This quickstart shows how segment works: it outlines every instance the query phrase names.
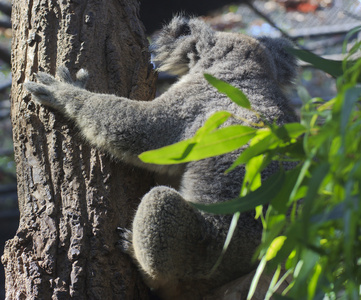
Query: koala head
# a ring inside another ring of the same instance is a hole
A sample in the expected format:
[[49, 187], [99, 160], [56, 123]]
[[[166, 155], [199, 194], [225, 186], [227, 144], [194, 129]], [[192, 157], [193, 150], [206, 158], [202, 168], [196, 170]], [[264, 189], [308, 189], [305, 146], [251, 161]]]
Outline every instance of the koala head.
[[238, 33], [216, 32], [201, 20], [194, 18], [189, 18], [182, 16], [178, 16], [173, 18], [171, 22], [163, 28], [158, 37], [153, 45], [153, 51], [155, 55], [155, 61], [159, 62], [159, 70], [168, 72], [175, 75], [184, 75], [197, 65], [197, 70], [201, 72], [207, 72], [209, 68], [217, 64], [222, 68], [231, 70], [235, 68], [243, 68], [245, 74], [252, 76], [252, 73], [263, 73], [273, 78], [281, 88], [285, 87], [291, 83], [296, 74], [297, 66], [295, 58], [287, 52], [287, 48], [292, 46], [288, 40], [281, 38], [274, 38], [262, 37], [257, 39]]

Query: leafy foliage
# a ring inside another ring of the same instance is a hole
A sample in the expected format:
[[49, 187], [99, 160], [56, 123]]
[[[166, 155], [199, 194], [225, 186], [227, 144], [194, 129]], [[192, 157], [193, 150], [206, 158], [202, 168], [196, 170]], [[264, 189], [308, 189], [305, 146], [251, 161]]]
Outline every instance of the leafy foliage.
[[[256, 209], [257, 217], [261, 217], [264, 227], [262, 241], [257, 254], [260, 262], [247, 299], [252, 297], [261, 273], [273, 271], [274, 276], [265, 299], [272, 297], [278, 299], [360, 299], [361, 293], [361, 99], [361, 59], [356, 60], [330, 63], [312, 54], [295, 50], [296, 55], [337, 77], [338, 96], [327, 102], [320, 98], [308, 99], [304, 102], [301, 112], [301, 122], [279, 126], [261, 121], [253, 127], [238, 125], [219, 128], [228, 118], [238, 118], [226, 112], [219, 112], [212, 116], [193, 138], [161, 149], [142, 154], [141, 158], [147, 162], [164, 164], [188, 162], [232, 151], [248, 143], [249, 145], [229, 169], [232, 169], [241, 164], [245, 165], [246, 171], [240, 196], [225, 203], [207, 205], [193, 204], [198, 208], [208, 212], [220, 214], [234, 214], [234, 224], [241, 212]], [[252, 110], [251, 105], [243, 93], [206, 73], [205, 78], [221, 92], [226, 94], [240, 106]], [[298, 165], [290, 171], [281, 170], [261, 184], [260, 173], [273, 160], [281, 161], [286, 160], [297, 161]], [[289, 274], [292, 278], [288, 288], [279, 295], [272, 295], [280, 284]], [[350, 55], [360, 50], [360, 41], [351, 49]], [[235, 226], [231, 226], [227, 241], [231, 238]], [[269, 204], [267, 211], [263, 214], [262, 205]]]
[[154, 151], [148, 151], [143, 153], [139, 156], [144, 162], [161, 164], [165, 165], [170, 164], [182, 163], [202, 159], [213, 156], [226, 153], [235, 150], [248, 143], [251, 138], [254, 137], [256, 130], [250, 127], [241, 125], [234, 125], [218, 129], [231, 115], [229, 112], [219, 111], [209, 118], [203, 127], [198, 130], [192, 138], [177, 143]]

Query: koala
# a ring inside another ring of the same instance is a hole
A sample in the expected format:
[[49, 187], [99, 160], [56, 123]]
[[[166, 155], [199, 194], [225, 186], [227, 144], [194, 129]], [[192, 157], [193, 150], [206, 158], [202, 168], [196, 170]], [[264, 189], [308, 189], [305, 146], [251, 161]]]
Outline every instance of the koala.
[[[253, 108], [271, 122], [279, 124], [296, 121], [296, 117], [285, 95], [285, 90], [291, 85], [296, 73], [296, 59], [284, 49], [291, 44], [283, 38], [255, 38], [236, 33], [216, 32], [199, 19], [176, 16], [163, 28], [153, 46], [155, 60], [159, 62], [159, 70], [178, 75], [179, 79], [166, 92], [150, 102], [133, 100], [113, 95], [99, 94], [84, 89], [88, 73], [80, 69], [74, 82], [68, 70], [63, 67], [57, 70], [57, 79], [45, 73], [37, 74], [37, 82], [28, 82], [24, 85], [38, 103], [59, 111], [74, 122], [85, 139], [96, 147], [127, 163], [142, 167], [167, 176], [176, 176], [181, 181], [178, 190], [168, 186], [155, 186], [143, 197], [137, 209], [131, 229], [125, 232], [123, 244], [127, 252], [132, 256], [142, 272], [145, 282], [163, 299], [200, 299], [213, 289], [250, 272], [256, 267], [252, 259], [261, 238], [262, 226], [252, 211], [241, 214], [232, 240], [219, 267], [212, 274], [210, 271], [221, 254], [232, 217], [228, 215], [214, 215], [197, 210], [190, 203], [214, 203], [223, 202], [239, 196], [245, 170], [242, 165], [229, 173], [224, 173], [239, 155], [242, 149], [227, 154], [179, 165], [163, 166], [142, 163], [137, 156], [145, 151], [155, 149], [192, 137], [211, 115], [218, 111], [225, 110], [252, 122], [257, 121], [257, 117], [251, 112], [237, 105], [210, 85], [204, 78], [204, 73], [208, 73], [242, 90], [248, 97]], [[263, 171], [262, 178], [266, 178], [277, 170], [277, 164], [272, 164]], [[233, 119], [225, 125], [243, 123], [238, 119]]]

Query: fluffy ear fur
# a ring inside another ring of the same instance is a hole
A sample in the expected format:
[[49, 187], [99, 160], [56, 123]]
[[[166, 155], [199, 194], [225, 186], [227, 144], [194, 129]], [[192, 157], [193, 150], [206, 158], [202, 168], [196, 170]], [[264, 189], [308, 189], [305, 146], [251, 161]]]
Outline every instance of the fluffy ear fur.
[[262, 37], [257, 39], [269, 50], [269, 55], [273, 58], [274, 64], [275, 69], [277, 73], [277, 81], [281, 88], [286, 88], [292, 84], [296, 76], [297, 72], [297, 61], [295, 57], [287, 51], [287, 48], [292, 48], [292, 43], [288, 40], [284, 38], [276, 38]]
[[207, 25], [203, 22], [197, 19], [192, 19], [182, 16], [175, 16], [169, 24], [165, 26], [152, 46], [152, 50], [155, 55], [154, 60], [160, 63], [158, 70], [165, 71], [175, 75], [183, 75], [187, 73], [192, 65], [194, 65], [198, 60], [204, 49], [207, 49], [210, 43], [213, 43], [215, 32]]

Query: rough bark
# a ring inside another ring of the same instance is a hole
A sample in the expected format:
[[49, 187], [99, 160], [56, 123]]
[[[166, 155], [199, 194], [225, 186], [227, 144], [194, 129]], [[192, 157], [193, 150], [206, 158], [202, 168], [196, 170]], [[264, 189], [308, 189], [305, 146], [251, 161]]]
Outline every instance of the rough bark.
[[94, 0], [36, 1], [14, 0], [12, 14], [13, 33], [12, 56], [12, 116], [15, 158], [17, 168], [20, 223], [16, 236], [7, 242], [2, 260], [6, 269], [6, 299], [147, 299], [148, 291], [141, 281], [136, 269], [127, 256], [117, 248], [117, 227], [128, 227], [141, 196], [148, 190], [152, 180], [150, 174], [116, 162], [87, 145], [82, 139], [74, 125], [60, 115], [34, 103], [22, 85], [25, 80], [34, 79], [33, 74], [41, 70], [54, 74], [57, 66], [64, 64], [74, 73], [81, 67], [88, 69], [92, 76], [88, 85], [89, 90], [116, 94], [142, 100], [151, 99], [154, 94], [155, 77], [149, 61], [149, 54], [143, 28], [138, 19], [138, 4], [136, 0], [120, 0], [98, 1]]

